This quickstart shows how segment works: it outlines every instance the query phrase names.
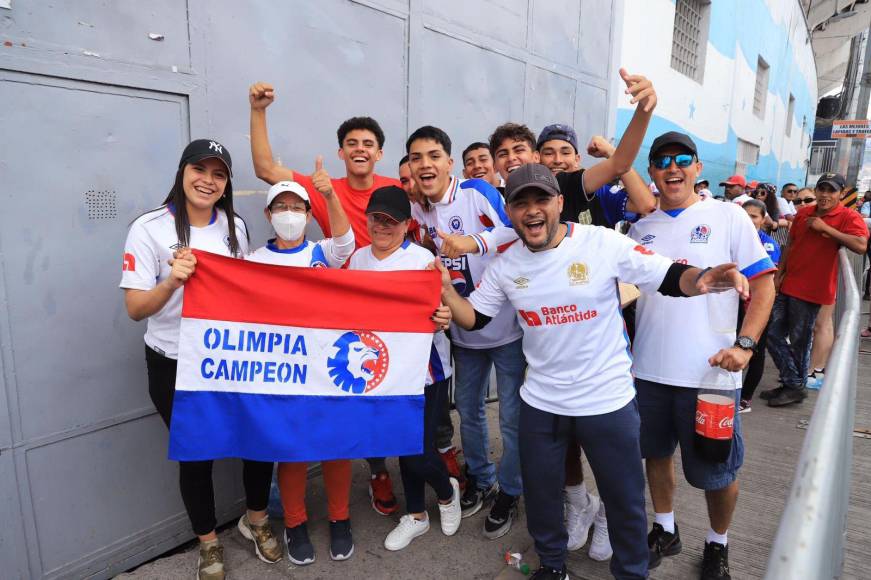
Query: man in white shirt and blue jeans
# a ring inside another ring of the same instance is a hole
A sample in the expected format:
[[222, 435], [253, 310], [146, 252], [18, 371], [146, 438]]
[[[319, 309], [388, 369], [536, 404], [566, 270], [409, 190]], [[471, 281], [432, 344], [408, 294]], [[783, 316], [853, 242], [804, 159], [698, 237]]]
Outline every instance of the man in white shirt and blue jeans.
[[451, 308], [455, 324], [467, 329], [482, 328], [507, 305], [515, 311], [523, 333], [523, 351], [529, 366], [520, 394], [520, 458], [528, 527], [542, 566], [531, 578], [535, 580], [567, 580], [565, 564], [567, 535], [562, 513], [566, 447], [574, 439], [584, 447], [608, 512], [608, 528], [614, 553], [610, 569], [617, 579], [647, 578], [646, 520], [643, 472], [639, 440], [640, 420], [630, 368], [629, 344], [620, 311], [618, 279], [636, 283], [643, 291], [682, 296], [704, 293], [711, 284], [725, 283], [746, 294], [746, 280], [730, 263], [704, 271], [655, 254], [628, 238], [606, 228], [558, 222], [563, 201], [557, 181], [547, 166], [527, 163], [510, 174], [506, 187], [507, 211], [519, 238], [488, 266], [477, 288], [466, 301], [453, 288], [449, 273], [440, 262], [443, 302]]

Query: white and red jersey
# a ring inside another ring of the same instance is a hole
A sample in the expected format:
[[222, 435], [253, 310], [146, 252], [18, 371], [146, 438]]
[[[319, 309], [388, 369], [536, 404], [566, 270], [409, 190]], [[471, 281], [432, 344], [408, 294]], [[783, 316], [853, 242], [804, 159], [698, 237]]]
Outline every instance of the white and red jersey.
[[[380, 260], [374, 256], [371, 250], [371, 245], [360, 248], [350, 257], [349, 270], [391, 271], [410, 270], [425, 270], [436, 259], [428, 250], [405, 240], [401, 246], [390, 255]], [[450, 352], [450, 344], [444, 332], [440, 330], [434, 334], [429, 360], [426, 385], [447, 379], [452, 375]]]
[[[120, 287], [125, 289], [150, 290], [169, 276], [171, 268], [168, 262], [179, 247], [179, 242], [175, 227], [175, 219], [170, 206], [164, 206], [138, 217], [131, 225], [125, 245]], [[183, 287], [175, 291], [162, 309], [148, 318], [144, 340], [149, 347], [170, 358], [177, 359], [179, 333], [183, 295]], [[189, 247], [225, 256], [230, 256], [228, 222], [224, 211], [215, 209], [210, 223], [203, 227], [190, 227]], [[242, 256], [248, 252], [248, 238], [245, 223], [240, 217], [235, 216], [236, 235]]]
[[[466, 254], [454, 259], [442, 258], [444, 265], [450, 272], [454, 287], [461, 296], [468, 296], [480, 280], [485, 269], [494, 257], [499, 248], [516, 240], [517, 236], [505, 211], [503, 197], [493, 186], [481, 179], [460, 180], [452, 176], [443, 199], [421, 211], [418, 218], [426, 228], [436, 247], [440, 249], [442, 241], [437, 232], [472, 236], [479, 246], [479, 255]], [[454, 324], [451, 328], [452, 341], [458, 346], [474, 349], [493, 348], [513, 342], [521, 337], [522, 333], [510, 308], [506, 308], [496, 316], [488, 326], [478, 331], [467, 331]]]
[[569, 222], [567, 236], [553, 249], [532, 253], [522, 242], [515, 243], [489, 265], [479, 286], [469, 299], [476, 311], [491, 317], [508, 305], [514, 310], [523, 332], [523, 350], [529, 367], [520, 394], [526, 403], [538, 409], [559, 415], [582, 416], [605, 414], [622, 408], [635, 397], [628, 340], [620, 307], [618, 280], [636, 284], [645, 291], [654, 292], [659, 288], [672, 262], [611, 229], [597, 226], [582, 226]]
[[[708, 359], [722, 349], [732, 347], [736, 333], [718, 333], [712, 330], [709, 322], [706, 296], [679, 298], [653, 294], [642, 294], [637, 303], [636, 328], [633, 351], [634, 357], [633, 371], [638, 378], [668, 385], [696, 388], [715, 385], [702, 385], [701, 380], [710, 369]], [[776, 270], [775, 266], [767, 254], [747, 213], [736, 203], [695, 203], [684, 210], [655, 211], [632, 226], [629, 235], [645, 247], [681, 263], [703, 268], [734, 262], [748, 279]], [[732, 311], [725, 314], [737, 322], [739, 300], [736, 293]], [[741, 372], [735, 375], [737, 385], [741, 385]]]
[[332, 238], [325, 238], [315, 242], [304, 240], [302, 244], [294, 248], [286, 249], [278, 248], [275, 243], [275, 239], [269, 240], [267, 244], [248, 255], [246, 259], [254, 262], [278, 265], [304, 267], [325, 267], [340, 268], [355, 250], [355, 240], [352, 228], [345, 235]]

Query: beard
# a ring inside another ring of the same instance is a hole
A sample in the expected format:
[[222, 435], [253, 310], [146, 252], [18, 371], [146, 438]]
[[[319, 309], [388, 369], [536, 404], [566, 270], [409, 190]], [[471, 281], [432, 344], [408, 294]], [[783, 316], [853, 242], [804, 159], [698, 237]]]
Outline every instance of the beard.
[[515, 232], [528, 249], [533, 252], [540, 251], [548, 247], [556, 236], [558, 232], [560, 221], [556, 220], [545, 222], [546, 236], [544, 241], [539, 244], [534, 244], [529, 241], [520, 227], [514, 225]]

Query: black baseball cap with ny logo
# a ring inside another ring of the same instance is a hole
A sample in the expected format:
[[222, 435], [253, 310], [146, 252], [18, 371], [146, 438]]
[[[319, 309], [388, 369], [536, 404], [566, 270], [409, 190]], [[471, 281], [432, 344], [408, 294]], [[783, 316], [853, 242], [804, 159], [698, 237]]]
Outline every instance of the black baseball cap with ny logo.
[[179, 168], [181, 168], [188, 164], [194, 163], [209, 158], [216, 158], [222, 161], [226, 166], [231, 178], [232, 176], [232, 161], [228, 149], [216, 140], [208, 139], [197, 139], [188, 144], [184, 150], [180, 159]]

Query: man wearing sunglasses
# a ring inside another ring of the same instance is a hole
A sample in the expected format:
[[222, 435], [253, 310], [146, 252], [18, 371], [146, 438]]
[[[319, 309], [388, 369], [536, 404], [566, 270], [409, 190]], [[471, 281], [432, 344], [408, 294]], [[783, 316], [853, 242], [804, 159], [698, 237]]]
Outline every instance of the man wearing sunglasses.
[[[693, 140], [685, 134], [670, 131], [654, 140], [649, 153], [649, 173], [660, 192], [660, 209], [633, 225], [629, 235], [645, 249], [673, 258], [676, 263], [688, 263], [708, 267], [731, 262], [748, 278], [752, 298], [738, 336], [714, 332], [709, 326], [706, 299], [678, 300], [657, 294], [642, 294], [637, 303], [633, 369], [641, 419], [641, 451], [646, 460], [647, 475], [656, 518], [648, 538], [650, 568], [658, 566], [663, 557], [678, 554], [682, 547], [673, 509], [675, 481], [673, 455], [679, 443], [686, 481], [705, 492], [710, 525], [705, 542], [701, 576], [703, 580], [729, 580], [727, 534], [738, 496], [737, 473], [744, 459], [740, 415], [735, 416], [731, 453], [724, 463], [707, 462], [698, 456], [693, 446], [697, 389], [713, 386], [704, 382], [713, 365], [731, 372], [738, 390], [731, 394], [738, 405], [742, 369], [746, 367], [767, 320], [774, 297], [773, 276], [776, 268], [762, 246], [749, 215], [734, 203], [702, 203], [692, 187], [702, 169]], [[737, 321], [738, 300], [736, 296], [731, 317]], [[740, 191], [744, 187], [739, 183], [726, 184]]]
[[810, 340], [821, 305], [835, 304], [838, 262], [837, 253], [842, 245], [859, 255], [865, 252], [869, 234], [864, 221], [858, 213], [841, 205], [840, 196], [845, 187], [844, 176], [827, 172], [820, 177], [815, 187], [816, 205], [800, 207], [790, 230], [790, 242], [783, 253], [775, 282], [780, 291], [772, 309], [768, 348], [779, 371], [781, 386], [761, 393], [760, 398], [767, 399], [770, 406], [783, 406], [802, 402], [807, 396], [806, 379], [810, 357]]
[[783, 217], [790, 221], [795, 217], [796, 209], [793, 203], [794, 200], [798, 191], [798, 186], [793, 183], [786, 183], [782, 188], [781, 195], [778, 199], [778, 203]]

